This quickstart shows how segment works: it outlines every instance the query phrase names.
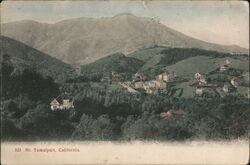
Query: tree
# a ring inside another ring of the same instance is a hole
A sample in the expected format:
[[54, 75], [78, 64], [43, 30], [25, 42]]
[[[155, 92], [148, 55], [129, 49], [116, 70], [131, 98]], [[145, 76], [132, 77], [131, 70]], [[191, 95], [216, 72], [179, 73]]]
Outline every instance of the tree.
[[13, 83], [11, 75], [14, 70], [14, 67], [11, 61], [11, 57], [7, 54], [4, 54], [3, 57], [3, 61], [2, 61], [0, 70], [1, 74], [1, 83], [2, 87], [1, 91], [2, 93], [2, 97], [7, 98], [5, 99], [12, 97], [14, 94], [15, 96], [15, 90], [17, 87], [13, 85]]
[[116, 136], [114, 133], [114, 132], [116, 128], [115, 124], [112, 122], [111, 121], [107, 115], [103, 115], [97, 118], [96, 120], [86, 115], [82, 115], [80, 122], [76, 128], [72, 135], [72, 139], [77, 140], [113, 140], [117, 137]]
[[40, 139], [47, 140], [55, 139], [57, 140], [64, 139], [68, 139], [71, 135], [74, 129], [72, 125], [67, 119], [63, 113], [58, 114], [57, 112], [52, 112], [46, 104], [38, 104], [36, 108], [28, 110], [28, 111], [24, 116], [20, 118], [19, 124], [22, 129], [26, 130], [29, 134], [30, 135], [34, 136]]
[[33, 71], [26, 69], [20, 77], [21, 87], [21, 92], [23, 93], [27, 93], [30, 99], [37, 101], [39, 100], [48, 101], [59, 94], [59, 88], [58, 86], [51, 77], [44, 78], [42, 75]]

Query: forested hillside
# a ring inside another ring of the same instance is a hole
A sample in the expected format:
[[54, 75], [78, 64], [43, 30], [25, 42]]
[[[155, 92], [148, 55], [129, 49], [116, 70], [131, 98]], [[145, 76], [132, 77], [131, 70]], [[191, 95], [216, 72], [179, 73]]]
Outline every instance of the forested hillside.
[[14, 70], [12, 74], [18, 74], [22, 73], [22, 71], [26, 69], [30, 69], [40, 73], [41, 74], [46, 77], [47, 76], [53, 77], [55, 80], [59, 82], [64, 81], [69, 78], [73, 78], [75, 76], [75, 72], [73, 68], [69, 65], [54, 58], [22, 43], [7, 37], [1, 36], [0, 35], [0, 40], [1, 56], [0, 61], [4, 60], [3, 59], [3, 56], [6, 55], [10, 56], [12, 62], [14, 67]]
[[[167, 70], [167, 69], [175, 71], [178, 73], [182, 73], [184, 72], [190, 76], [193, 76], [197, 72], [202, 72], [208, 68], [208, 73], [211, 67], [210, 71], [216, 69], [227, 59], [233, 62], [232, 63], [233, 67], [248, 70], [249, 66], [248, 59], [249, 61], [249, 56], [245, 54], [234, 56], [228, 53], [224, 53], [193, 48], [172, 48], [156, 47], [152, 47], [154, 48], [145, 49], [138, 51], [128, 55], [129, 57], [133, 57], [143, 61], [145, 60], [145, 64], [138, 70], [144, 73], [151, 77], [153, 77], [163, 70]], [[192, 61], [192, 59], [197, 59], [197, 61]], [[184, 74], [181, 75], [184, 76]]]
[[98, 60], [92, 63], [85, 65], [82, 66], [81, 69], [82, 74], [88, 77], [90, 77], [93, 75], [98, 75], [101, 77], [110, 76], [112, 72], [115, 72], [122, 75], [124, 77], [129, 78], [134, 74], [135, 74], [140, 67], [143, 66], [144, 62], [137, 59], [131, 57], [127, 57], [123, 54], [121, 53], [117, 53], [112, 55], [111, 55]]
[[[9, 56], [4, 56], [1, 68], [3, 72], [2, 81], [4, 86], [2, 96], [2, 107], [1, 111], [2, 121], [2, 140], [12, 141], [63, 140], [149, 140], [174, 141], [180, 141], [194, 139], [219, 140], [243, 138], [247, 138], [250, 130], [249, 125], [249, 100], [240, 94], [231, 94], [224, 97], [215, 96], [213, 97], [189, 97], [189, 98], [173, 96], [170, 92], [154, 95], [142, 93], [132, 94], [121, 88], [115, 86], [115, 82], [111, 83], [86, 81], [81, 83], [77, 82], [58, 84], [54, 83], [53, 78], [45, 78], [38, 73], [28, 70], [24, 70], [20, 75], [11, 75], [14, 68]], [[74, 97], [74, 110], [51, 111], [49, 104], [52, 98], [56, 97], [60, 92], [70, 92]], [[181, 111], [182, 113], [176, 116], [161, 116], [170, 111], [174, 114]]]

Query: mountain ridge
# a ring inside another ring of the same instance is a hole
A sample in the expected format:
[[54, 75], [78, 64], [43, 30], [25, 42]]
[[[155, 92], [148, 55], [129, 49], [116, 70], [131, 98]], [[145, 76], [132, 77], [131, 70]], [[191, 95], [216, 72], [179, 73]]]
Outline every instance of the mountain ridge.
[[33, 22], [21, 21], [3, 24], [2, 27], [2, 34], [9, 37], [13, 38], [50, 55], [67, 63], [73, 64], [77, 63], [84, 64], [89, 63], [106, 56], [118, 52], [120, 52], [126, 55], [137, 50], [151, 47], [155, 45], [170, 47], [198, 48], [208, 50], [231, 53], [236, 52], [249, 54], [247, 49], [232, 45], [222, 45], [210, 43], [193, 38], [166, 26], [158, 22], [152, 18], [142, 17], [135, 16], [131, 14], [123, 14], [125, 13], [111, 17], [93, 18], [83, 17], [63, 20], [53, 24], [41, 23], [35, 21]]

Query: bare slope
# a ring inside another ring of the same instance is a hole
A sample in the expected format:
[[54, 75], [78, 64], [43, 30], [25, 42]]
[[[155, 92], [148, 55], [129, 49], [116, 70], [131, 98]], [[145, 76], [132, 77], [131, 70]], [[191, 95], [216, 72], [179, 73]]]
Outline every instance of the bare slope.
[[248, 50], [237, 46], [226, 46], [204, 42], [187, 36], [164, 25], [150, 18], [139, 17], [129, 14], [121, 14], [113, 17], [101, 18], [79, 18], [66, 20], [53, 24], [47, 24], [30, 21], [22, 21], [9, 23], [2, 25], [2, 34], [8, 36], [24, 43], [32, 47], [51, 55], [68, 63], [80, 63], [82, 64], [91, 62], [95, 60], [117, 52], [127, 54], [140, 49], [151, 47], [155, 45], [170, 47], [192, 47], [210, 50], [214, 50], [224, 52], [235, 52], [248, 53]]

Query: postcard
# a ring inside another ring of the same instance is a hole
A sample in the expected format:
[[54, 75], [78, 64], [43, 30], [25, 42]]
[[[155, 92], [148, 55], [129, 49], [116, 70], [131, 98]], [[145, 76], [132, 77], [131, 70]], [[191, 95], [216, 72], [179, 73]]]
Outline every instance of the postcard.
[[249, 108], [249, 4], [245, 1], [166, 1], [158, 0], [152, 1], [144, 0], [130, 1], [107, 0], [83, 1], [1, 1], [1, 61], [1, 164], [168, 164], [247, 164], [249, 160], [250, 113]]

